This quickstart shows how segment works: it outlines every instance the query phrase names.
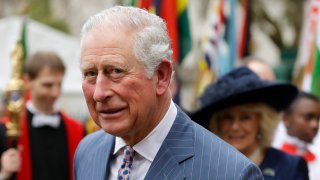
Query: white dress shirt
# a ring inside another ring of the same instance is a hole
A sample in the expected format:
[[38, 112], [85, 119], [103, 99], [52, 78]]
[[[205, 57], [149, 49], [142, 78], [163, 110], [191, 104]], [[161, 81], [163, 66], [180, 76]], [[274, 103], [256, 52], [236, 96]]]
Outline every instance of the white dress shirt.
[[[132, 147], [135, 151], [135, 155], [133, 161], [132, 167], [130, 170], [130, 179], [137, 180], [144, 179], [144, 178], [163, 142], [165, 138], [169, 132], [172, 126], [177, 114], [177, 109], [171, 100], [170, 106], [167, 112], [163, 118], [157, 126], [142, 140]], [[115, 146], [110, 166], [110, 171], [109, 178], [110, 180], [117, 179], [118, 171], [120, 167], [123, 162], [124, 152], [124, 146], [126, 146], [125, 142], [122, 138], [116, 137]]]

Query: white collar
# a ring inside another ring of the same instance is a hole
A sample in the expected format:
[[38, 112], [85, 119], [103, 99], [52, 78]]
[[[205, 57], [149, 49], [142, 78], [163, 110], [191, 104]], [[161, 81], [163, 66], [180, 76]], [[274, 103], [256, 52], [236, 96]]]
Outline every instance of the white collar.
[[[33, 114], [45, 114], [43, 113], [36, 108], [33, 104], [31, 100], [30, 100], [26, 102], [26, 108]], [[53, 114], [55, 114], [59, 113], [59, 111], [57, 107], [54, 107]]]
[[287, 134], [287, 137], [285, 142], [291, 144], [295, 145], [298, 149], [299, 152], [306, 152], [309, 148], [309, 143], [307, 143], [303, 141], [296, 137], [292, 136], [291, 136]]
[[41, 112], [37, 109], [36, 108], [31, 101], [28, 101], [26, 104], [26, 108], [33, 114], [32, 121], [31, 120], [32, 127], [37, 128], [45, 126], [49, 126], [54, 128], [58, 128], [60, 124], [60, 117], [58, 113], [58, 111], [54, 111], [54, 114], [49, 114], [51, 115], [45, 114]]
[[[177, 113], [177, 109], [175, 106], [174, 102], [171, 100], [170, 106], [162, 120], [159, 123], [146, 137], [135, 145], [133, 147], [134, 150], [139, 154], [148, 160], [152, 162], [153, 161], [163, 142], [170, 130], [176, 117]], [[116, 154], [122, 147], [126, 146], [126, 145], [125, 141], [121, 138], [116, 136], [115, 147], [113, 154]]]

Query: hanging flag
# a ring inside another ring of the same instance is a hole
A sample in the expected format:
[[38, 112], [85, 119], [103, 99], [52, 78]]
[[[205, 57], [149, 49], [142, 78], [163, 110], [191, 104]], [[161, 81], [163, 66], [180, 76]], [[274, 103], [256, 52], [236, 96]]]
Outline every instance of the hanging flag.
[[192, 43], [191, 39], [189, 22], [188, 11], [188, 0], [177, 0], [177, 4], [178, 20], [178, 24], [179, 44], [179, 64], [182, 64], [184, 59], [191, 50], [191, 43]]
[[317, 46], [318, 42], [318, 35], [317, 31], [319, 31], [319, 21], [318, 23], [320, 8], [319, 10], [320, 4], [320, 0], [311, 0], [308, 5], [307, 13], [304, 22], [300, 45], [299, 47], [298, 58], [295, 64], [295, 72], [294, 70], [295, 81], [294, 83], [303, 90], [309, 92], [319, 93], [312, 89], [317, 89], [317, 74], [319, 66], [318, 66], [318, 58], [317, 60], [318, 54], [319, 46]]
[[154, 0], [154, 4], [156, 8], [157, 15], [163, 18], [167, 24], [167, 27], [169, 35], [171, 39], [171, 41], [173, 52], [173, 58], [175, 63], [178, 64], [179, 64], [179, 38], [178, 29], [177, 10], [177, 5], [176, 0]]
[[237, 57], [236, 40], [235, 8], [236, 4], [236, 0], [211, 0], [209, 6], [209, 11], [207, 24], [204, 31], [201, 44], [204, 54], [203, 58], [198, 61], [198, 73], [194, 91], [194, 102], [197, 102], [198, 97], [199, 97], [207, 86], [214, 81], [219, 77], [227, 73], [233, 69], [235, 65], [235, 61]]
[[318, 11], [318, 18], [317, 27], [316, 40], [315, 47], [314, 51], [315, 51], [313, 64], [312, 71], [311, 89], [311, 92], [320, 98], [320, 18], [320, 14]]
[[210, 60], [208, 56], [205, 56], [204, 59], [200, 59], [198, 63], [198, 73], [196, 79], [195, 88], [193, 98], [193, 108], [196, 109], [198, 108], [198, 100], [207, 86], [213, 82], [216, 78], [214, 71], [212, 71], [211, 66], [212, 66]]
[[[203, 61], [208, 63], [208, 67], [213, 71], [218, 72], [219, 70], [216, 64], [217, 62], [218, 51], [221, 49], [223, 38], [225, 31], [225, 26], [224, 5], [224, 0], [212, 0], [209, 6], [210, 7], [209, 11], [210, 11], [207, 24], [208, 24], [205, 30], [203, 39], [202, 46], [204, 52], [204, 56], [206, 61]], [[202, 59], [198, 62], [201, 63]]]
[[236, 26], [235, 22], [236, 0], [229, 0], [224, 2], [225, 7], [229, 10], [225, 13], [225, 30], [224, 35], [222, 40], [221, 38], [220, 45], [218, 46], [217, 61], [218, 70], [217, 73], [218, 77], [222, 76], [227, 73], [233, 69], [235, 65], [235, 61], [237, 57], [236, 42]]
[[252, 19], [252, 0], [244, 0], [243, 3], [244, 14], [243, 19], [242, 28], [239, 42], [238, 51], [238, 55], [240, 59], [245, 58], [243, 57], [249, 56], [250, 50], [249, 51], [251, 39], [251, 32], [250, 28]]
[[221, 40], [223, 40], [223, 36], [225, 31], [224, 3], [224, 0], [211, 0], [208, 7], [208, 14], [207, 21], [205, 26], [201, 43], [201, 48], [203, 52], [202, 57], [198, 61], [198, 71], [195, 84], [193, 100], [193, 105], [196, 110], [198, 108], [197, 103], [198, 99], [201, 95], [207, 86], [215, 80], [218, 70], [217, 61], [217, 56], [220, 46], [222, 45]]
[[167, 25], [168, 33], [170, 38], [173, 51], [173, 58], [175, 64], [181, 64], [189, 51], [191, 50], [191, 40], [189, 23], [187, 7], [188, 7], [188, 0], [132, 0], [130, 4], [137, 7], [147, 9], [148, 11], [157, 15], [164, 19]]
[[233, 69], [235, 65], [235, 60], [237, 59], [236, 40], [235, 10], [236, 2], [235, 0], [211, 0], [210, 11], [211, 12], [208, 16], [209, 22], [208, 31], [204, 33], [206, 43], [203, 47], [206, 55], [214, 66], [212, 66], [214, 73], [219, 77], [227, 73]]

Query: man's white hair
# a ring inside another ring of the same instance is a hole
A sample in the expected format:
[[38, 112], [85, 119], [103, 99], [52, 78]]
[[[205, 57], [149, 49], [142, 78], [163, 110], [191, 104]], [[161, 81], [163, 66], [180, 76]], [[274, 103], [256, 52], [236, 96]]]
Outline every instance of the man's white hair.
[[81, 33], [81, 49], [83, 45], [83, 41], [88, 33], [93, 29], [102, 26], [110, 28], [116, 31], [118, 30], [125, 29], [125, 31], [131, 31], [136, 32], [134, 39], [133, 55], [138, 59], [144, 64], [146, 71], [147, 77], [151, 78], [156, 70], [163, 59], [168, 59], [172, 64], [172, 53], [173, 53], [165, 22], [159, 17], [155, 15], [149, 13], [145, 10], [139, 8], [131, 7], [118, 6], [114, 6], [98, 13], [89, 18], [83, 26]]

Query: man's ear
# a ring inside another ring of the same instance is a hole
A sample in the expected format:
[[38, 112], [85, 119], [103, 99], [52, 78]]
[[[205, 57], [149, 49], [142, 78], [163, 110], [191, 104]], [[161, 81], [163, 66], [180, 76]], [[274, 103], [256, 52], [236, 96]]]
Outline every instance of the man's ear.
[[163, 95], [168, 89], [170, 84], [171, 78], [173, 71], [173, 67], [171, 63], [167, 59], [163, 59], [161, 63], [160, 63], [158, 68], [156, 72], [157, 76], [157, 82], [156, 87], [157, 87], [156, 91], [157, 95]]

